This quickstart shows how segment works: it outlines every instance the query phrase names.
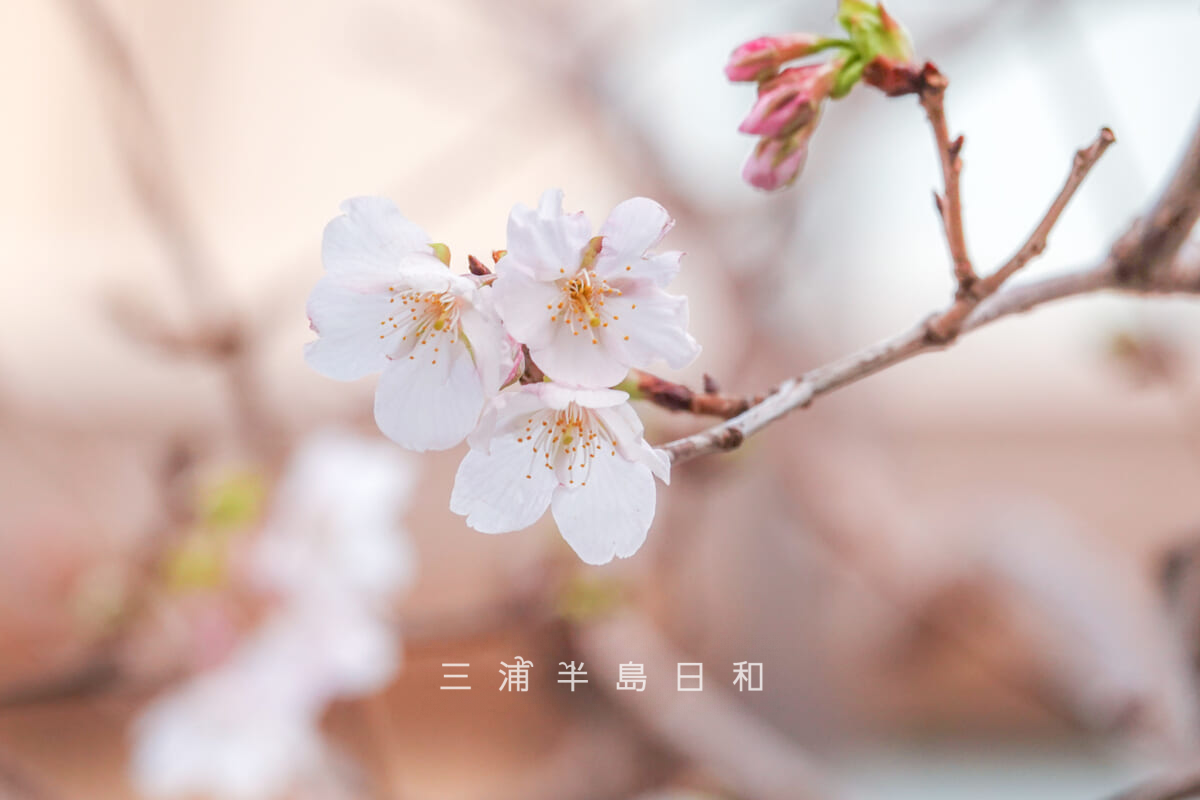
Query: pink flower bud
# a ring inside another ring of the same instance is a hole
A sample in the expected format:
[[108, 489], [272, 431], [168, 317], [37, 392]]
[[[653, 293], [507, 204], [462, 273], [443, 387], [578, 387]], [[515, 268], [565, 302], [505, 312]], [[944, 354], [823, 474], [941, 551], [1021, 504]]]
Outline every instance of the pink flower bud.
[[790, 68], [760, 85], [758, 98], [748, 115], [739, 127], [740, 132], [770, 137], [782, 137], [808, 125], [816, 118], [821, 103], [829, 94], [833, 86], [838, 64], [833, 61], [817, 64]]
[[774, 191], [789, 186], [795, 181], [803, 166], [807, 154], [809, 140], [816, 125], [798, 131], [789, 138], [765, 138], [758, 143], [747, 160], [743, 170], [743, 178], [753, 186], [766, 191]]
[[784, 63], [813, 53], [821, 38], [814, 35], [801, 33], [778, 36], [764, 36], [741, 45], [733, 51], [725, 68], [725, 73], [729, 80], [737, 82], [742, 81], [752, 82], [759, 81], [772, 75]]

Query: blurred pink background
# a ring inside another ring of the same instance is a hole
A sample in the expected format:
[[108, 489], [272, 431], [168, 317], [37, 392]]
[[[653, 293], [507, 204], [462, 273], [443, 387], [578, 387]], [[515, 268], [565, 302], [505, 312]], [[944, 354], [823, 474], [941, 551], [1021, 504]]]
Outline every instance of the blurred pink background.
[[[195, 601], [159, 580], [194, 495], [233, 470], [250, 470], [270, 486], [305, 433], [333, 424], [370, 434], [373, 380], [336, 384], [305, 367], [305, 297], [320, 274], [320, 232], [345, 197], [382, 193], [453, 250], [455, 267], [502, 246], [508, 209], [554, 186], [595, 221], [627, 196], [659, 199], [678, 219], [665, 245], [688, 252], [676, 289], [689, 295], [701, 359], [677, 379], [696, 386], [708, 372], [728, 391], [752, 393], [905, 327], [952, 296], [951, 274], [929, 192], [940, 181], [933, 146], [916, 103], [861, 90], [826, 110], [801, 182], [783, 195], [755, 194], [738, 176], [751, 140], [735, 131], [752, 89], [726, 83], [720, 69], [734, 45], [765, 32], [831, 29], [834, 2], [512, 2], [15, 0], [0, 7], [0, 84], [10, 112], [0, 133], [0, 276], [0, 709], [0, 797], [131, 798], [128, 724], [149, 699], [197, 667], [205, 613], [243, 630], [221, 583]], [[732, 453], [678, 467], [645, 548], [631, 560], [596, 569], [569, 563], [570, 580], [620, 586], [632, 628], [572, 622], [527, 601], [570, 560], [548, 519], [528, 531], [490, 538], [471, 531], [445, 505], [460, 451], [411, 457], [420, 478], [406, 517], [420, 573], [398, 608], [406, 664], [384, 693], [334, 705], [325, 727], [352, 774], [327, 795], [421, 798], [635, 797], [675, 789], [740, 797], [722, 759], [702, 760], [598, 691], [581, 699], [542, 683], [528, 698], [499, 695], [490, 684], [500, 661], [521, 653], [549, 671], [570, 652], [638, 659], [640, 624], [668, 647], [723, 674], [734, 660], [764, 661], [768, 689], [759, 696], [711, 691], [817, 764], [849, 797], [1099, 797], [1158, 767], [1196, 756], [1195, 620], [1189, 616], [1190, 560], [1175, 559], [1176, 606], [1162, 577], [1169, 552], [1195, 544], [1200, 511], [1200, 395], [1193, 301], [1082, 298], [1006, 321], [824, 399]], [[946, 102], [952, 129], [966, 133], [964, 192], [968, 240], [978, 265], [999, 264], [1021, 241], [1061, 182], [1072, 152], [1107, 124], [1118, 136], [1025, 278], [1093, 263], [1156, 193], [1192, 130], [1200, 98], [1192, 49], [1200, 18], [1188, 2], [894, 2], [888, 9], [910, 29], [918, 51], [952, 79]], [[662, 443], [706, 423], [647, 408], [648, 439]], [[476, 692], [438, 692], [443, 660], [479, 664]], [[1166, 362], [1128, 364], [1112, 356], [1118, 333], [1164, 348]], [[754, 763], [749, 740], [721, 751], [733, 765]]]

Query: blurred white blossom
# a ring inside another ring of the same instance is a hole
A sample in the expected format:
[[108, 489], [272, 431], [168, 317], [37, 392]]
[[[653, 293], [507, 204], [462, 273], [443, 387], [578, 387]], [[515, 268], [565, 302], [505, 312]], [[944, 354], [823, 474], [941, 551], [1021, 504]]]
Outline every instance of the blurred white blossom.
[[412, 579], [414, 558], [408, 540], [396, 520], [408, 498], [414, 475], [409, 463], [388, 443], [326, 432], [310, 438], [295, 456], [277, 490], [271, 513], [250, 557], [252, 580], [277, 595], [277, 606], [225, 661], [155, 701], [136, 722], [132, 777], [141, 791], [150, 797], [205, 795], [232, 800], [266, 800], [278, 797], [321, 768], [325, 756], [318, 721], [330, 701], [378, 691], [392, 678], [399, 664], [398, 642], [387, 606]]
[[398, 532], [395, 520], [407, 505], [415, 476], [413, 464], [388, 443], [326, 432], [313, 435], [293, 459], [276, 492], [269, 517], [252, 556], [253, 573], [263, 585], [285, 594], [310, 593], [314, 579], [335, 583], [369, 601], [387, 597], [411, 581], [415, 561], [408, 538]]

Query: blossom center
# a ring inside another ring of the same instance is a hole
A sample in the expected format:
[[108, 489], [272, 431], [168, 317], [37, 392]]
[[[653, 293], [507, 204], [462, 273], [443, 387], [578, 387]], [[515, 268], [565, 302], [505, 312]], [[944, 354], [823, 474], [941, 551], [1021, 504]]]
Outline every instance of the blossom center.
[[597, 276], [592, 269], [582, 268], [570, 279], [560, 279], [557, 283], [563, 294], [563, 300], [558, 303], [556, 308], [552, 308], [551, 322], [560, 322], [568, 327], [574, 335], [579, 335], [581, 331], [591, 331], [592, 344], [598, 344], [596, 329], [606, 328], [610, 319], [616, 318], [604, 309], [606, 297], [613, 295], [620, 295], [620, 290], [614, 288], [604, 279]]
[[414, 349], [419, 346], [434, 344], [430, 355], [431, 363], [436, 364], [440, 348], [437, 343], [440, 337], [449, 336], [448, 344], [454, 345], [458, 342], [460, 331], [459, 322], [462, 300], [450, 291], [420, 291], [388, 287], [390, 294], [389, 307], [398, 306], [380, 324], [394, 333], [400, 333], [400, 340]]
[[617, 456], [612, 434], [600, 419], [589, 409], [572, 402], [563, 410], [545, 409], [525, 419], [524, 429], [518, 433], [517, 442], [530, 445], [532, 456], [526, 478], [531, 479], [533, 470], [543, 468], [553, 471], [560, 484], [568, 486], [586, 486], [594, 459], [601, 456]]

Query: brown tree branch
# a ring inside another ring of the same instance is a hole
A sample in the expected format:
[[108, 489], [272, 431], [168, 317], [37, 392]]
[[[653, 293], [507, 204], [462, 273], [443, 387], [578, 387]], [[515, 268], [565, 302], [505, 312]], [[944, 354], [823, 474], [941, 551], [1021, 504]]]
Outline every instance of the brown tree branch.
[[685, 385], [673, 382], [647, 372], [635, 369], [630, 372], [625, 384], [630, 384], [636, 398], [650, 402], [670, 411], [685, 412], [703, 416], [712, 416], [728, 419], [742, 414], [755, 404], [766, 398], [760, 395], [751, 397], [725, 394], [720, 392], [710, 377], [706, 375], [706, 387], [698, 393]]
[[[797, 408], [806, 407], [818, 396], [848, 385], [924, 352], [948, 348], [959, 335], [999, 319], [1061, 298], [1104, 290], [1143, 294], [1200, 293], [1200, 271], [1172, 264], [1189, 231], [1164, 233], [1158, 226], [1139, 221], [1116, 244], [1110, 257], [1093, 268], [1001, 291], [1004, 282], [1044, 249], [1048, 234], [1091, 167], [1115, 138], [1106, 127], [1092, 145], [1079, 151], [1065, 185], [1023, 247], [975, 290], [980, 294], [960, 292], [952, 306], [899, 334], [777, 386], [763, 401], [750, 406], [744, 413], [704, 431], [663, 445], [676, 464], [698, 456], [736, 449], [746, 438]], [[1175, 176], [1150, 213], [1156, 219], [1174, 220], [1176, 225], [1194, 225], [1193, 206], [1200, 216], [1200, 148], [1196, 134], [1179, 169], [1183, 177]], [[1136, 262], [1140, 269], [1132, 273], [1122, 265]]]
[[[929, 336], [928, 321], [923, 321], [903, 333], [877, 343], [832, 363], [780, 384], [760, 403], [754, 405], [741, 415], [694, 435], [679, 439], [662, 446], [676, 464], [703, 455], [735, 449], [749, 436], [796, 409], [806, 407], [817, 397], [858, 381], [919, 354], [948, 348], [953, 342], [939, 342]], [[968, 332], [998, 319], [1067, 297], [1107, 290], [1139, 294], [1200, 294], [1200, 280], [1191, 272], [1164, 276], [1145, 286], [1130, 285], [1119, 280], [1109, 260], [1099, 266], [1001, 291], [979, 305], [963, 322], [961, 333]]]
[[959, 333], [963, 322], [979, 302], [995, 293], [1007, 280], [1044, 251], [1050, 233], [1068, 204], [1092, 168], [1111, 144], [1115, 142], [1115, 137], [1110, 129], [1103, 127], [1092, 144], [1076, 152], [1071, 169], [1064, 185], [1026, 241], [1010, 259], [993, 273], [973, 283], [968, 292], [959, 294], [954, 304], [946, 311], [929, 322], [928, 329], [931, 336], [941, 342], [949, 342]]
[[1166, 268], [1200, 219], [1200, 120], [1198, 120], [1184, 154], [1161, 195], [1144, 217], [1135, 224], [1131, 230], [1114, 245], [1112, 253], [1119, 279], [1129, 283], [1146, 283], [1152, 280], [1154, 271]]
[[954, 274], [958, 283], [960, 295], [966, 295], [972, 290], [976, 277], [966, 245], [960, 188], [962, 136], [951, 139], [944, 108], [944, 97], [948, 81], [933, 64], [927, 63], [920, 74], [920, 87], [917, 94], [933, 131], [943, 174], [944, 191], [942, 195], [934, 195], [941, 216], [947, 242], [953, 262]]

